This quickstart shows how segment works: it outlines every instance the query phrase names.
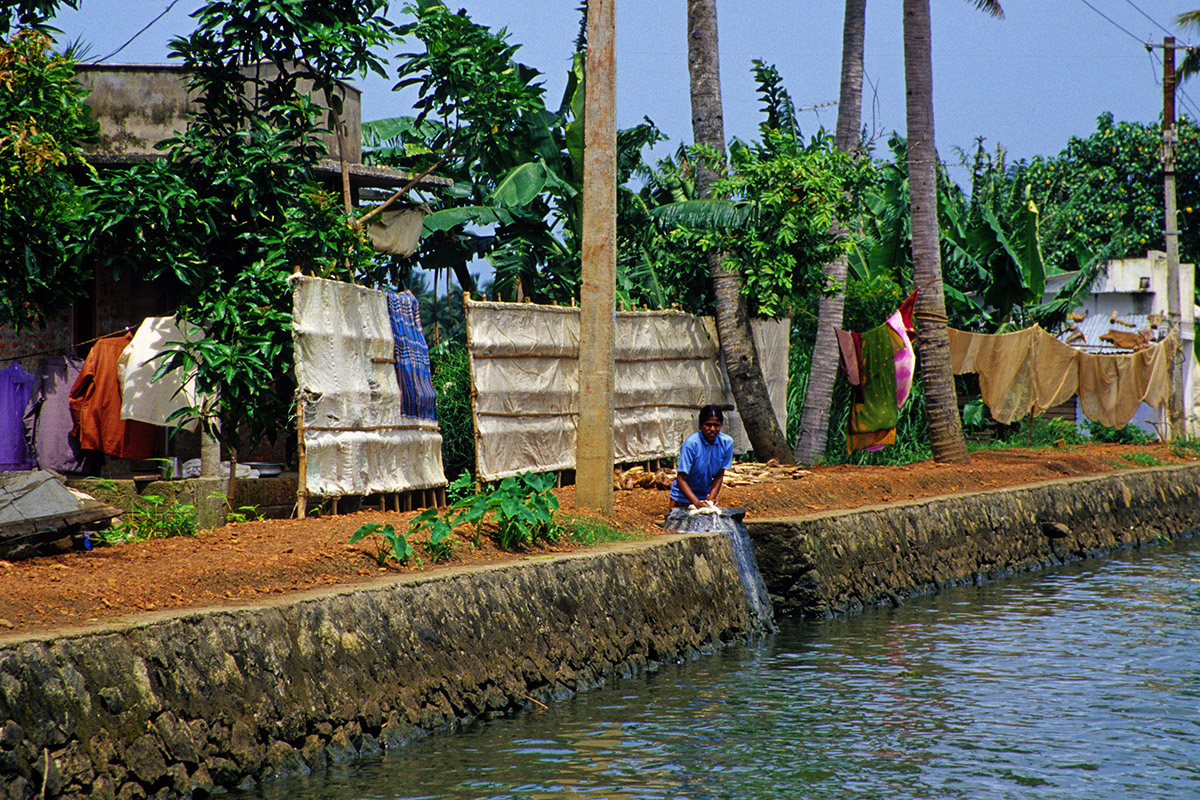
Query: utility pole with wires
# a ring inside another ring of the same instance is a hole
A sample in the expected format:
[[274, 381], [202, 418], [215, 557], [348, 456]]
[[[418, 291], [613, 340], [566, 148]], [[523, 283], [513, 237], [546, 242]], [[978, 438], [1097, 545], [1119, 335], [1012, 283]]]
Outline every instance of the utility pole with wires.
[[1188, 404], [1184, 401], [1191, 396], [1188, 385], [1191, 371], [1194, 332], [1194, 288], [1186, 294], [1187, 307], [1185, 314], [1183, 305], [1184, 297], [1181, 290], [1178, 241], [1179, 235], [1176, 201], [1176, 178], [1175, 173], [1177, 134], [1175, 128], [1175, 106], [1176, 86], [1175, 57], [1176, 43], [1174, 37], [1167, 36], [1163, 42], [1163, 94], [1162, 157], [1164, 180], [1164, 232], [1167, 266], [1167, 316], [1169, 332], [1179, 335], [1180, 350], [1172, 362], [1172, 390], [1169, 408], [1170, 434], [1174, 442], [1187, 437]]

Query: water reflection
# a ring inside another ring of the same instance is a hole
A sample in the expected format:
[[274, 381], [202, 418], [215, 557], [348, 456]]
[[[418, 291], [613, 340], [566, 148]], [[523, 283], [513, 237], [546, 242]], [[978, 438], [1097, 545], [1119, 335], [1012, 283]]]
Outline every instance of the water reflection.
[[814, 624], [783, 623], [781, 632], [760, 645], [733, 650], [602, 688], [517, 718], [480, 724], [458, 735], [427, 740], [382, 760], [332, 773], [324, 779], [266, 785], [265, 796], [301, 800], [357, 798], [832, 798], [1179, 798], [1200, 795], [1200, 673], [1195, 655], [1200, 638], [1200, 547], [1119, 556], [1102, 564], [953, 590], [894, 609]]

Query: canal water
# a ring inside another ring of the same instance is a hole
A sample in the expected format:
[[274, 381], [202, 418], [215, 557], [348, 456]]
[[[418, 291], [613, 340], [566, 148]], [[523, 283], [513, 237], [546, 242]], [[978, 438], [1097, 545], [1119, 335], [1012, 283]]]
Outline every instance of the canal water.
[[781, 620], [781, 631], [765, 640], [615, 683], [513, 718], [477, 724], [454, 736], [433, 737], [372, 763], [338, 769], [321, 778], [266, 783], [262, 795], [289, 800], [604, 798], [888, 798], [1032, 798], [1152, 800], [1200, 797], [1200, 543], [1116, 555], [1108, 560], [946, 591], [890, 608], [819, 623]]

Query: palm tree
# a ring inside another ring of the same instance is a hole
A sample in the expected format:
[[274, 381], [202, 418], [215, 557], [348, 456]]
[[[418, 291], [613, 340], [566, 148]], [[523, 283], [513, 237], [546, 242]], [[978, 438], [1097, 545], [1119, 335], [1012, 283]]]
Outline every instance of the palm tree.
[[[930, 441], [934, 459], [940, 462], [963, 463], [969, 461], [958, 410], [950, 359], [940, 257], [936, 193], [937, 158], [934, 137], [930, 0], [903, 0], [903, 17], [909, 185], [914, 281], [920, 289], [915, 312], [918, 334], [918, 350], [930, 424]], [[975, 0], [976, 7], [998, 17], [1004, 15], [996, 0]]]
[[[756, 457], [763, 461], [774, 459], [791, 464], [793, 456], [775, 416], [762, 375], [750, 329], [748, 313], [741, 290], [741, 277], [737, 271], [728, 268], [720, 251], [712, 250], [707, 255], [716, 306], [716, 320], [722, 356], [739, 412]], [[725, 151], [718, 51], [718, 35], [715, 0], [688, 0], [688, 57], [694, 142], [698, 145], [706, 145], [718, 153], [723, 163]], [[696, 178], [696, 198], [709, 198], [717, 172], [707, 164], [699, 164]]]
[[[1185, 55], [1182, 62], [1176, 71], [1177, 80], [1182, 81], [1200, 71], [1200, 50], [1190, 49], [1185, 50]], [[1176, 25], [1182, 28], [1200, 29], [1200, 9], [1179, 14], [1176, 18]]]
[[[817, 331], [806, 390], [803, 413], [794, 452], [797, 463], [809, 465], [820, 459], [826, 448], [830, 408], [838, 361], [838, 353], [834, 329], [843, 323], [844, 297], [843, 285], [847, 274], [847, 258], [844, 253], [823, 268], [827, 280], [838, 288], [835, 294], [823, 297], [819, 302]], [[837, 147], [844, 152], [857, 153], [860, 148], [860, 130], [866, 0], [846, 0], [844, 21], [840, 95], [835, 142]], [[835, 235], [844, 235], [842, 227], [835, 222]]]

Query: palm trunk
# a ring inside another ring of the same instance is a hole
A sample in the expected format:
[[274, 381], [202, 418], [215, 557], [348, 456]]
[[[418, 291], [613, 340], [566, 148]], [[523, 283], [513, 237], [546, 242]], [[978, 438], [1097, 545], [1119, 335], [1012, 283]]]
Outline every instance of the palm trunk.
[[[801, 422], [794, 451], [796, 462], [808, 466], [820, 460], [826, 448], [830, 411], [839, 358], [834, 328], [843, 325], [844, 305], [844, 285], [847, 273], [847, 258], [844, 253], [826, 265], [823, 271], [827, 281], [838, 288], [834, 295], [822, 297], [819, 303], [818, 321]], [[840, 151], [855, 153], [859, 150], [866, 0], [846, 0], [844, 26], [840, 98], [835, 142]], [[833, 235], [842, 236], [847, 232], [835, 221]]]
[[961, 427], [950, 359], [940, 258], [936, 200], [937, 167], [932, 96], [931, 31], [929, 0], [904, 0], [903, 9], [909, 185], [914, 279], [920, 290], [915, 313], [918, 332], [918, 352], [930, 424], [930, 438], [934, 459], [939, 462], [964, 463], [969, 460]]
[[[721, 253], [713, 251], [706, 254], [712, 279], [716, 310], [716, 320], [722, 356], [739, 412], [755, 455], [760, 460], [777, 459], [781, 462], [792, 463], [792, 455], [773, 411], [756, 353], [738, 271], [729, 269]], [[688, 0], [688, 53], [694, 142], [710, 146], [724, 156], [723, 113], [720, 86], [716, 11], [715, 0]], [[719, 175], [706, 164], [699, 164], [696, 177], [696, 197], [710, 197], [712, 183]]]

